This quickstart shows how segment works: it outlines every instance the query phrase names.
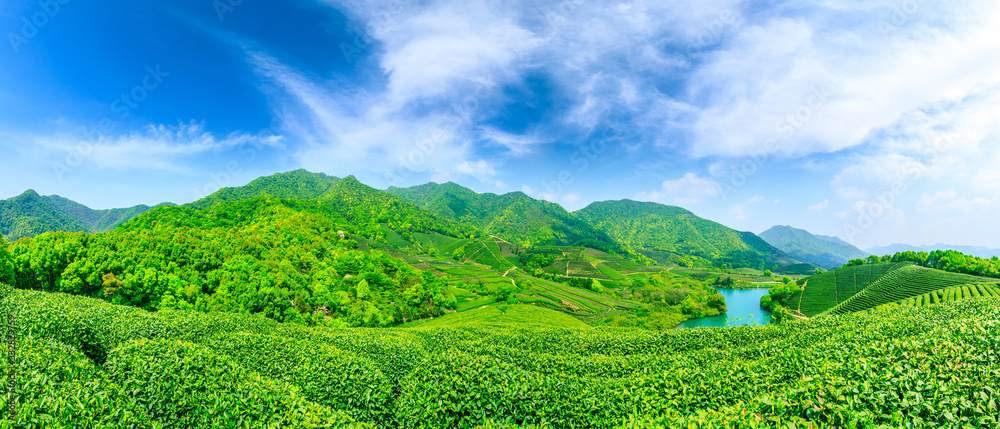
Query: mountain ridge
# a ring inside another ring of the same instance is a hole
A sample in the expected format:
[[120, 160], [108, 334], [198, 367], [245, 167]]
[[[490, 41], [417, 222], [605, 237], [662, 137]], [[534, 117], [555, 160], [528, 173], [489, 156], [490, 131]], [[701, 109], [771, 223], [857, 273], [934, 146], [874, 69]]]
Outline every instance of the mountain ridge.
[[611, 236], [627, 245], [649, 249], [660, 249], [670, 252], [701, 257], [720, 265], [730, 265], [734, 267], [774, 268], [798, 262], [751, 232], [737, 231], [719, 223], [699, 217], [689, 210], [679, 207], [622, 199], [624, 200], [595, 202], [576, 212], [583, 219], [608, 232]]
[[825, 269], [833, 269], [841, 267], [852, 259], [868, 257], [865, 252], [836, 237], [822, 236], [813, 234], [805, 230], [794, 228], [790, 226], [775, 226], [758, 235], [772, 245], [780, 249], [794, 258], [819, 266]]
[[[55, 231], [96, 233], [110, 230], [154, 208], [146, 205], [138, 205], [126, 208], [95, 210], [73, 200], [57, 195], [42, 196], [31, 188], [17, 196], [6, 200], [0, 200], [0, 234], [8, 241], [12, 242], [25, 237], [31, 237], [46, 232]], [[169, 204], [164, 202], [156, 207]]]

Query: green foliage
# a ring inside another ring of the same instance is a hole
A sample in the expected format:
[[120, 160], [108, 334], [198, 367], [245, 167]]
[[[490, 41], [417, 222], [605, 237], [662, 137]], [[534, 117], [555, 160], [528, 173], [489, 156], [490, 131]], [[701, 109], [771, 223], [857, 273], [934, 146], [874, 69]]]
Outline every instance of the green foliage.
[[812, 317], [830, 309], [845, 301], [891, 271], [907, 266], [908, 262], [899, 264], [883, 264], [845, 267], [813, 276], [800, 281], [804, 286], [801, 291], [774, 301], [791, 309], [801, 311], [804, 315]]
[[[951, 286], [980, 283], [990, 281], [985, 278], [946, 272], [912, 265], [908, 265], [888, 273], [872, 283], [864, 289], [824, 313], [843, 314], [865, 310], [897, 301], [906, 299], [942, 289], [948, 290]], [[953, 296], [950, 300], [955, 300]]]
[[[352, 226], [321, 200], [270, 200], [268, 196], [251, 199], [220, 204], [207, 209], [163, 206], [115, 230], [93, 236], [80, 233], [49, 233], [20, 241], [11, 247], [15, 266], [17, 287], [101, 297], [109, 301], [149, 309], [176, 309], [260, 313], [276, 320], [300, 323], [327, 323], [327, 319], [340, 320], [352, 326], [383, 326], [441, 314], [447, 307], [447, 294], [441, 282], [432, 281], [402, 261], [379, 251], [356, 251], [357, 241], [339, 236], [339, 231], [352, 231]], [[363, 230], [373, 236], [382, 230]]]
[[301, 169], [293, 171], [257, 178], [245, 186], [232, 188], [225, 188], [217, 191], [209, 196], [188, 205], [193, 208], [200, 209], [208, 208], [221, 203], [251, 199], [263, 196], [268, 196], [280, 199], [317, 199], [342, 179], [321, 173], [312, 173]]
[[[401, 428], [550, 427], [959, 427], [992, 428], [1000, 424], [996, 330], [1000, 325], [1000, 300], [983, 298], [926, 307], [900, 307], [769, 326], [656, 332], [623, 329], [507, 328], [501, 323], [482, 329], [456, 315], [440, 319], [442, 327], [406, 329], [339, 329], [280, 324], [255, 316], [174, 311], [150, 313], [82, 297], [17, 290], [0, 301], [0, 312], [15, 312], [20, 343], [17, 415], [12, 427], [395, 427]], [[81, 323], [89, 323], [108, 350], [107, 363], [97, 366], [70, 341]], [[551, 312], [515, 305], [478, 314], [480, 321], [524, 311], [514, 319], [557, 318]], [[54, 323], [67, 316], [73, 323]]]
[[475, 226], [488, 234], [494, 234], [521, 246], [565, 245], [580, 246], [621, 254], [628, 253], [625, 248], [605, 233], [556, 204], [541, 200], [536, 200], [519, 191], [503, 195], [489, 194], [479, 194], [453, 183], [440, 184], [429, 183], [409, 188], [390, 188], [386, 191], [401, 197], [437, 215]]
[[14, 283], [15, 275], [13, 258], [10, 254], [6, 240], [0, 237], [0, 284], [7, 283]]
[[904, 252], [892, 256], [870, 257], [865, 260], [857, 259], [851, 261], [842, 268], [813, 276], [801, 281], [803, 287], [801, 291], [790, 295], [777, 293], [772, 288], [771, 297], [774, 304], [797, 310], [810, 317], [830, 313], [841, 314], [861, 311], [887, 304], [898, 302], [955, 286], [995, 282], [989, 278], [971, 274], [991, 274], [994, 261], [971, 257], [952, 251], [938, 251], [929, 253]]
[[625, 200], [594, 203], [575, 213], [618, 241], [636, 248], [657, 249], [670, 253], [693, 256], [709, 260], [717, 266], [727, 265], [735, 267], [771, 268], [794, 262], [790, 258], [752, 233], [736, 231], [717, 223], [700, 218], [683, 208]]
[[0, 200], [0, 236], [12, 241], [53, 231], [80, 232], [100, 232], [107, 231], [151, 209], [149, 206], [141, 205], [125, 209], [93, 210], [83, 205], [55, 195], [43, 197], [31, 189], [21, 195], [7, 200]]
[[868, 257], [868, 254], [854, 246], [835, 237], [818, 236], [812, 234], [807, 231], [786, 226], [776, 226], [758, 235], [762, 239], [795, 259], [806, 262], [828, 269], [839, 268], [851, 259]]
[[104, 369], [108, 378], [119, 385], [139, 402], [146, 415], [167, 427], [249, 427], [272, 428], [295, 427], [341, 427], [351, 422], [350, 417], [309, 401], [295, 388], [287, 384], [263, 377], [240, 366], [224, 355], [220, 355], [206, 347], [191, 343], [167, 340], [151, 340], [141, 339], [124, 343], [112, 353]]
[[564, 313], [538, 306], [523, 304], [509, 305], [501, 312], [499, 305], [492, 305], [463, 312], [450, 314], [413, 325], [419, 328], [506, 328], [531, 329], [592, 329], [588, 325]]

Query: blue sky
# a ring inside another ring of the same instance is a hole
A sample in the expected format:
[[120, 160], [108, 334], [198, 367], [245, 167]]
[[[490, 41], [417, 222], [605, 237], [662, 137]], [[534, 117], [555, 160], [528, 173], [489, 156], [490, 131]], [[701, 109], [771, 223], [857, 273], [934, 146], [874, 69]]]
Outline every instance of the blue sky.
[[678, 205], [735, 228], [757, 232], [779, 223], [845, 239], [863, 248], [897, 242], [916, 244], [948, 243], [1000, 247], [1000, 230], [991, 223], [1000, 210], [1000, 11], [994, 2], [906, 0], [876, 2], [827, 0], [803, 7], [799, 2], [716, 0], [590, 2], [580, 1], [351, 0], [105, 2], [0, 0], [0, 199], [33, 189], [43, 194], [59, 194], [96, 208], [192, 201], [221, 186], [240, 186], [259, 176], [300, 168], [341, 176], [351, 175], [377, 188], [451, 180], [481, 192], [525, 192], [575, 210], [599, 200], [629, 198]]

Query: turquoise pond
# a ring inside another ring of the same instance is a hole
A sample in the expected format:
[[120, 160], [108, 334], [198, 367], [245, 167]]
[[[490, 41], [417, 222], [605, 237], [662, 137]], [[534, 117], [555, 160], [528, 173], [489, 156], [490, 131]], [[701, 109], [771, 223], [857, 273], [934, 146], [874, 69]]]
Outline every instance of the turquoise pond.
[[680, 329], [700, 327], [723, 327], [742, 326], [755, 324], [762, 325], [769, 324], [771, 319], [771, 313], [763, 309], [760, 305], [760, 298], [769, 293], [767, 289], [717, 289], [725, 298], [728, 310], [724, 315], [688, 320], [678, 325], [675, 329]]

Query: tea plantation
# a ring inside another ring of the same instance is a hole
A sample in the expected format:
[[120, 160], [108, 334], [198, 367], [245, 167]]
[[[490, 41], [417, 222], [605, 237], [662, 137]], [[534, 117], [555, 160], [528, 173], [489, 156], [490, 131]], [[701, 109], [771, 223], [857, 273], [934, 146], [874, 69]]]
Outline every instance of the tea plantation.
[[179, 311], [149, 312], [77, 296], [0, 288], [0, 318], [12, 317], [17, 338], [15, 366], [5, 366], [5, 376], [15, 380], [14, 403], [2, 394], [0, 427], [181, 428], [473, 428], [548, 427], [552, 428], [887, 427], [999, 427], [1000, 299], [982, 298], [925, 307], [898, 307], [771, 326], [654, 332], [637, 330], [499, 327], [485, 329], [456, 325], [440, 328], [311, 328], [250, 315]]

